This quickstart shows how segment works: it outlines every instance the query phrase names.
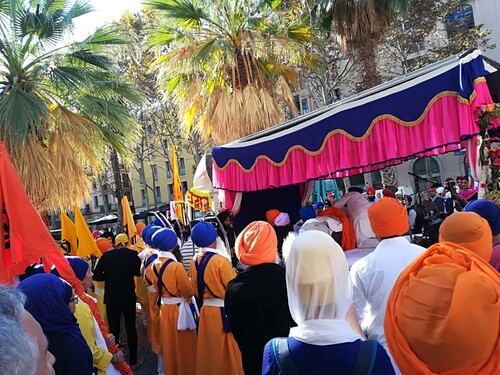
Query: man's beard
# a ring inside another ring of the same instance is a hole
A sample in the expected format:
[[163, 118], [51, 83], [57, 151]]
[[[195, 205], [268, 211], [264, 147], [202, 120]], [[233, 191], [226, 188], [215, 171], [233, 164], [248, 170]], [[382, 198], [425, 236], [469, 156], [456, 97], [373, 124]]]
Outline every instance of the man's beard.
[[374, 202], [375, 200], [375, 196], [368, 196], [368, 199], [370, 202]]

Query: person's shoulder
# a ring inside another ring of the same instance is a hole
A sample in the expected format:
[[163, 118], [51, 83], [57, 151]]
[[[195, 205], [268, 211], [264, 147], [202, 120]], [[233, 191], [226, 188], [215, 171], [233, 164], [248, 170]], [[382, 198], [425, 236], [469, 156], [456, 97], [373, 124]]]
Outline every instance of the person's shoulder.
[[351, 267], [351, 273], [359, 273], [367, 271], [369, 269], [376, 263], [377, 259], [375, 252], [371, 252], [371, 253], [356, 261]]

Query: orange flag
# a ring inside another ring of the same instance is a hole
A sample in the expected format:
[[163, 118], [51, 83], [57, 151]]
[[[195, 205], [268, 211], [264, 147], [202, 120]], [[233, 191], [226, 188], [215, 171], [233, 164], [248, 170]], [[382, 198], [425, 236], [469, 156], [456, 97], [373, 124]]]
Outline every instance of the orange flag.
[[130, 207], [129, 202], [127, 196], [124, 196], [121, 201], [122, 210], [123, 214], [123, 232], [127, 235], [129, 239], [128, 246], [132, 245], [132, 238], [137, 234], [137, 230]]
[[95, 241], [79, 208], [76, 205], [74, 209], [75, 213], [75, 222], [77, 241], [77, 246], [76, 255], [80, 257], [84, 258], [92, 254], [100, 258], [101, 253]]
[[68, 217], [64, 211], [61, 211], [60, 217], [61, 225], [61, 248], [65, 255], [69, 255], [76, 256], [77, 254], [77, 246], [78, 244], [75, 225], [72, 220]]
[[[172, 145], [171, 150], [171, 163], [172, 167], [173, 185], [173, 195], [174, 201], [183, 201], [180, 178], [178, 168], [176, 156], [176, 150], [174, 145]], [[183, 217], [182, 212], [182, 207], [180, 204], [176, 204], [175, 212], [178, 219], [182, 221]]]
[[12, 283], [14, 276], [23, 274], [26, 267], [43, 259], [45, 270], [49, 271], [52, 265], [56, 266], [61, 275], [69, 282], [77, 292], [83, 291], [82, 283], [76, 277], [73, 271], [56, 242], [43, 222], [40, 216], [30, 201], [20, 180], [10, 160], [4, 145], [0, 141], [0, 204], [2, 208], [2, 233], [0, 241], [0, 283]]

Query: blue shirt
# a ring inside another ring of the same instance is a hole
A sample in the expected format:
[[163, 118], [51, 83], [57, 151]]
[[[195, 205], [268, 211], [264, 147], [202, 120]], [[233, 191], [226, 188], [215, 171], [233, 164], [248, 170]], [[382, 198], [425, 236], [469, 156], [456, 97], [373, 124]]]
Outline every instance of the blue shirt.
[[[307, 344], [301, 342], [293, 338], [288, 338], [288, 342], [291, 358], [299, 375], [318, 375], [322, 374], [337, 375], [351, 375], [353, 369], [356, 361], [361, 340], [347, 343], [323, 346]], [[379, 343], [377, 346], [377, 353], [373, 369], [371, 375], [393, 375], [395, 374], [389, 358], [384, 348]], [[262, 371], [262, 375], [282, 375], [275, 359], [271, 342], [269, 342], [265, 345]]]

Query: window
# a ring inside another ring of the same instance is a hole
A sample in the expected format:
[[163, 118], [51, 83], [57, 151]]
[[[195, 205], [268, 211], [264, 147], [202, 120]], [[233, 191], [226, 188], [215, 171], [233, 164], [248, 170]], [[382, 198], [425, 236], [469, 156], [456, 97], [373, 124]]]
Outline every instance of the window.
[[[429, 166], [429, 171], [431, 175], [430, 180], [440, 184], [442, 183], [440, 168], [438, 163], [435, 158], [431, 157], [427, 158], [420, 158], [415, 161], [412, 168], [413, 169], [413, 173], [424, 179], [429, 179], [429, 176], [427, 172], [426, 159], [429, 160], [430, 165]], [[425, 184], [421, 183], [423, 184], [419, 187], [423, 188]]]
[[144, 184], [145, 180], [144, 182], [144, 170], [141, 168], [138, 169], [139, 176], [139, 180], [141, 184]]
[[164, 155], [166, 157], [168, 157], [169, 153], [169, 148], [168, 141], [167, 139], [163, 139], [162, 143]]
[[302, 114], [306, 114], [309, 113], [308, 101], [307, 98], [302, 98], [301, 102], [302, 106]]
[[181, 188], [183, 193], [186, 193], [188, 190], [188, 185], [187, 181], [182, 181], [181, 184]]
[[131, 187], [130, 179], [129, 178], [128, 174], [122, 174], [122, 184], [123, 188], [128, 189], [132, 188]]
[[169, 178], [172, 178], [172, 171], [170, 161], [165, 161], [165, 168], [167, 180]]
[[168, 187], [169, 200], [173, 200], [173, 194], [174, 190], [173, 188], [173, 184], [169, 184]]
[[161, 188], [158, 186], [155, 187], [155, 192], [156, 200], [159, 202], [161, 202]]
[[466, 4], [458, 6], [456, 11], [447, 15], [445, 18], [446, 30], [449, 36], [452, 36], [468, 30], [475, 26], [473, 11], [473, 9], [471, 5]]
[[186, 171], [185, 162], [184, 158], [180, 158], [179, 161], [179, 174], [182, 176], [186, 175]]
[[365, 185], [364, 174], [360, 174], [353, 176], [349, 177], [350, 186], [353, 187], [360, 187], [358, 188], [364, 189]]
[[98, 196], [94, 196], [94, 207], [97, 208], [99, 207], [99, 203]]
[[140, 190], [142, 204], [145, 205], [146, 203], [146, 197], [145, 190], [143, 189]]
[[382, 177], [381, 176], [380, 171], [372, 171], [371, 174], [372, 186], [376, 189], [383, 189]]
[[95, 181], [93, 181], [92, 184], [92, 190], [96, 190], [97, 189], [97, 185]]
[[158, 169], [156, 165], [151, 165], [152, 174], [154, 181], [158, 181]]

